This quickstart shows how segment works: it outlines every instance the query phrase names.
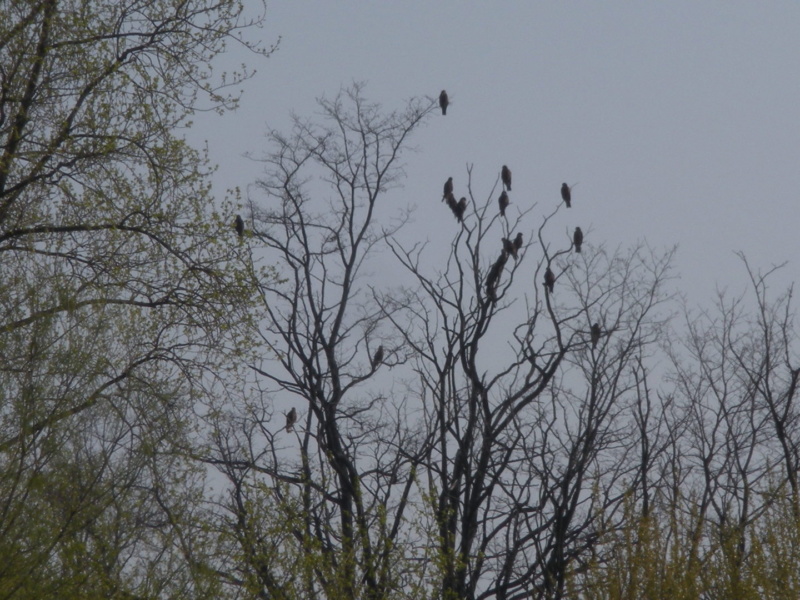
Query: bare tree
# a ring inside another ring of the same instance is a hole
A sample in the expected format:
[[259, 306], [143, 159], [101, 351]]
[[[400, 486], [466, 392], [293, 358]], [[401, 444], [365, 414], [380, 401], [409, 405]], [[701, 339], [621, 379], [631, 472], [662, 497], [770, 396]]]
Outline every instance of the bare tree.
[[699, 543], [708, 535], [736, 553], [732, 563], [739, 569], [748, 555], [747, 539], [752, 526], [780, 495], [790, 502], [796, 518], [800, 517], [797, 499], [798, 450], [800, 446], [800, 431], [796, 401], [800, 364], [791, 302], [792, 288], [774, 300], [769, 300], [767, 282], [778, 266], [764, 274], [756, 273], [742, 256], [751, 285], [753, 307], [747, 294], [732, 298], [720, 291], [715, 310], [693, 315], [687, 311], [685, 342], [671, 351], [677, 395], [683, 408], [687, 425], [682, 455], [692, 458], [691, 473], [684, 485], [684, 490], [693, 490], [697, 501], [695, 535]]
[[[257, 187], [267, 198], [259, 205], [253, 204], [254, 234], [277, 269], [279, 280], [261, 282], [260, 291], [267, 316], [262, 325], [262, 340], [268, 351], [264, 363], [252, 365], [266, 389], [262, 408], [241, 418], [255, 425], [227, 434], [213, 457], [231, 483], [231, 495], [225, 505], [241, 531], [236, 540], [264, 597], [289, 597], [299, 589], [304, 596], [384, 598], [406, 586], [411, 575], [402, 566], [403, 526], [414, 477], [415, 433], [407, 427], [403, 404], [384, 396], [375, 385], [381, 374], [404, 363], [406, 352], [382, 325], [386, 318], [371, 299], [370, 283], [364, 276], [371, 255], [407, 218], [402, 212], [392, 226], [385, 225], [395, 212], [383, 201], [388, 191], [397, 186], [403, 173], [401, 159], [412, 135], [438, 107], [434, 98], [412, 99], [403, 109], [386, 114], [363, 97], [363, 84], [354, 84], [332, 99], [319, 99], [323, 122], [317, 125], [296, 117], [291, 135], [270, 131], [271, 152], [263, 158], [267, 174]], [[252, 557], [265, 555], [266, 538], [245, 533], [247, 522], [256, 527], [243, 496], [260, 494], [265, 488], [302, 560], [290, 574], [280, 561], [256, 563]], [[285, 431], [282, 420], [267, 424], [273, 401], [285, 412], [296, 411], [294, 431]]]
[[[574, 588], [586, 591], [586, 598], [602, 598], [612, 591], [618, 597], [794, 597], [798, 593], [796, 568], [800, 547], [797, 489], [798, 414], [796, 405], [798, 370], [797, 338], [791, 287], [776, 296], [769, 290], [784, 265], [757, 272], [740, 254], [749, 282], [748, 290], [738, 296], [720, 291], [714, 307], [694, 312], [685, 307], [683, 327], [673, 326], [673, 334], [664, 347], [670, 360], [668, 370], [661, 369], [660, 384], [651, 385], [654, 369], [636, 368], [638, 396], [637, 420], [642, 460], [641, 493], [631, 496], [622, 519], [608, 526], [592, 566], [572, 580]], [[658, 416], [646, 409], [653, 403], [663, 411]]]
[[[445, 258], [432, 258], [423, 244], [406, 248], [397, 234], [409, 215], [389, 212], [381, 200], [402, 174], [400, 159], [412, 133], [436, 107], [436, 99], [412, 100], [404, 110], [387, 114], [365, 100], [359, 83], [330, 100], [321, 98], [322, 125], [295, 118], [291, 136], [271, 131], [266, 178], [258, 184], [267, 202], [253, 205], [254, 231], [280, 276], [259, 286], [267, 316], [261, 328], [266, 361], [252, 366], [264, 389], [218, 422], [206, 461], [217, 466], [229, 482], [222, 500], [231, 534], [225, 546], [244, 558], [220, 569], [231, 586], [245, 586], [261, 597], [458, 597], [462, 598], [563, 597], [567, 575], [590, 559], [604, 517], [620, 509], [625, 496], [644, 488], [645, 469], [631, 411], [642, 398], [637, 384], [661, 330], [671, 252], [661, 256], [642, 246], [609, 255], [600, 247], [587, 246], [581, 254], [572, 253], [569, 234], [560, 244], [548, 240], [556, 205], [533, 232], [522, 229], [535, 208], [500, 217], [493, 199], [499, 179], [481, 202], [476, 201], [470, 167], [466, 205]], [[369, 274], [371, 256], [387, 246], [407, 275], [407, 285], [399, 274], [389, 283]], [[277, 513], [282, 529], [268, 531], [265, 519]], [[277, 538], [295, 560], [291, 568], [277, 549]], [[278, 413], [298, 415], [291, 432]], [[552, 292], [543, 279], [548, 269], [552, 274]]]
[[[469, 170], [473, 212], [455, 237], [449, 257], [440, 268], [424, 256], [422, 248], [392, 247], [396, 255], [419, 283], [402, 298], [384, 296], [381, 304], [411, 349], [427, 424], [424, 461], [423, 496], [430, 497], [438, 532], [436, 542], [442, 566], [437, 596], [467, 598], [562, 597], [568, 570], [590, 554], [596, 535], [595, 518], [615, 510], [643, 469], [635, 459], [636, 438], [630, 436], [627, 414], [637, 399], [631, 368], [646, 359], [664, 321], [653, 313], [666, 298], [664, 290], [671, 255], [659, 256], [640, 246], [626, 255], [609, 256], [600, 249], [571, 256], [569, 239], [560, 250], [545, 240], [552, 214], [542, 217], [537, 245], [524, 246], [518, 261], [506, 261], [499, 240], [511, 238], [524, 222], [524, 213], [507, 226], [493, 214], [493, 190], [482, 203], [475, 202]], [[603, 323], [602, 341], [594, 348], [591, 342], [591, 323]], [[549, 269], [554, 279], [546, 283], [541, 275]], [[538, 255], [532, 269], [527, 262]]]

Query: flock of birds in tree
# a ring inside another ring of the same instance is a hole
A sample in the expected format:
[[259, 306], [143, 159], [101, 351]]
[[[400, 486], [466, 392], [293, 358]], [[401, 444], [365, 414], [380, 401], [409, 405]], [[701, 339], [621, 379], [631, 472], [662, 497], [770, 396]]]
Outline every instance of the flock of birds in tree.
[[[509, 256], [517, 260], [519, 251], [523, 245], [523, 234], [519, 231], [514, 239], [502, 238], [503, 249], [488, 273], [486, 283], [487, 295], [493, 303], [497, 300], [496, 291], [499, 280]], [[462, 196], [458, 201], [455, 196], [453, 178], [449, 177], [444, 185], [442, 201], [445, 201], [459, 222], [463, 222], [467, 206], [467, 198]], [[512, 173], [507, 165], [503, 165], [500, 173], [503, 188], [498, 199], [500, 214], [505, 218], [505, 212], [510, 203], [508, 193], [512, 188]], [[555, 275], [548, 265], [544, 275], [544, 284], [548, 293], [553, 293], [556, 279]], [[379, 345], [371, 360], [371, 367], [374, 372], [383, 362], [384, 354], [383, 345]], [[296, 408], [292, 407], [289, 412], [285, 414], [286, 420], [285, 431], [292, 432], [297, 419]], [[590, 330], [590, 341], [594, 350], [602, 334], [599, 323], [594, 323]], [[575, 252], [580, 253], [583, 240], [583, 234], [580, 227], [575, 227], [573, 241]], [[245, 226], [241, 215], [237, 214], [234, 221], [234, 229], [241, 241], [244, 235]], [[568, 209], [571, 207], [571, 187], [566, 183], [562, 183], [561, 196]], [[443, 89], [439, 96], [439, 105], [444, 117], [450, 104], [447, 92]]]
[[[493, 302], [497, 301], [496, 289], [501, 275], [509, 256], [517, 260], [518, 252], [523, 244], [522, 234], [518, 232], [513, 241], [507, 238], [502, 238], [503, 247], [499, 257], [492, 266], [487, 276], [486, 283], [487, 297]], [[463, 222], [468, 200], [464, 197], [457, 201], [455, 196], [453, 178], [449, 177], [444, 185], [443, 198], [459, 222]], [[500, 214], [505, 218], [505, 212], [510, 203], [510, 198], [508, 194], [512, 188], [512, 172], [507, 165], [502, 165], [501, 172], [502, 189], [498, 201]], [[544, 275], [544, 286], [548, 293], [553, 293], [556, 279], [555, 275], [548, 265]], [[573, 234], [573, 245], [576, 253], [581, 253], [583, 238], [583, 233], [580, 227], [576, 227]], [[599, 323], [594, 323], [590, 329], [590, 341], [594, 350], [602, 334]], [[566, 182], [561, 185], [561, 197], [567, 208], [571, 208], [571, 188]], [[447, 113], [447, 109], [450, 103], [446, 90], [442, 90], [439, 96], [439, 105], [444, 117]]]

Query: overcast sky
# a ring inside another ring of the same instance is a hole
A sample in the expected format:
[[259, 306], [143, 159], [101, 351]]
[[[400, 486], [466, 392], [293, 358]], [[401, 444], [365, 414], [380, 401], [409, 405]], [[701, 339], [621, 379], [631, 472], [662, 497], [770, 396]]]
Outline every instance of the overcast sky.
[[264, 150], [266, 128], [288, 129], [289, 113], [312, 116], [319, 95], [331, 96], [354, 80], [367, 82], [366, 96], [392, 110], [414, 95], [436, 96], [445, 87], [453, 101], [447, 117], [436, 116], [412, 141], [420, 151], [406, 157], [408, 179], [389, 201], [409, 202], [430, 210], [418, 225], [421, 238], [455, 222], [440, 200], [443, 181], [453, 175], [458, 197], [466, 192], [466, 163], [473, 163], [476, 195], [488, 195], [504, 162], [514, 171], [512, 209], [538, 203], [529, 223], [531, 230], [560, 200], [561, 182], [576, 183], [572, 210], [560, 212], [553, 227], [562, 232], [577, 224], [587, 233], [586, 243], [627, 246], [643, 238], [654, 247], [678, 245], [676, 285], [697, 302], [707, 303], [717, 286], [742, 291], [746, 276], [733, 252], [741, 249], [758, 268], [789, 260], [780, 283], [796, 280], [799, 267], [800, 179], [800, 2], [506, 2], [404, 1], [286, 0], [268, 4], [267, 25], [259, 33], [268, 45], [281, 36], [280, 50], [267, 60], [234, 50], [225, 63], [246, 61], [259, 72], [246, 86], [240, 110], [222, 117], [199, 115], [189, 138], [208, 140], [212, 161], [221, 165], [214, 184], [219, 191], [237, 185], [245, 188], [257, 178], [262, 168], [241, 155]]

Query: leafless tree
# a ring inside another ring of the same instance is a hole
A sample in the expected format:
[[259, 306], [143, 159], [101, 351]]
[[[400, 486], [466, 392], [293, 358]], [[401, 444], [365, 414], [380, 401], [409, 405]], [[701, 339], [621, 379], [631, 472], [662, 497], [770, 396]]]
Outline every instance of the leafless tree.
[[[376, 384], [382, 374], [406, 362], [406, 351], [383, 325], [387, 318], [372, 301], [371, 283], [365, 276], [371, 254], [408, 218], [385, 203], [387, 192], [397, 186], [403, 173], [401, 158], [413, 134], [437, 108], [436, 98], [412, 99], [404, 108], [387, 114], [364, 98], [362, 84], [354, 84], [332, 99], [321, 98], [322, 125], [295, 118], [292, 134], [270, 132], [271, 151], [263, 158], [266, 174], [257, 187], [266, 197], [253, 205], [255, 239], [262, 245], [280, 278], [261, 282], [260, 291], [267, 316], [262, 325], [262, 340], [268, 351], [263, 364], [252, 364], [264, 388], [263, 412], [242, 416], [242, 425], [218, 440], [215, 460], [231, 483], [231, 495], [225, 505], [240, 532], [236, 541], [261, 594], [286, 598], [299, 589], [305, 596], [382, 598], [407, 586], [412, 575], [401, 567], [404, 545], [406, 510], [415, 480], [413, 458], [418, 452], [416, 434], [407, 426], [403, 401], [385, 396]], [[246, 533], [256, 522], [243, 498], [257, 496], [265, 489], [302, 558], [288, 574], [282, 561], [257, 561], [252, 557], [265, 556], [265, 537]], [[280, 432], [283, 423], [265, 424], [274, 405], [298, 412], [294, 433]]]
[[800, 467], [800, 426], [796, 398], [800, 368], [792, 304], [792, 289], [772, 300], [768, 293], [768, 279], [781, 267], [776, 267], [763, 274], [753, 270], [741, 255], [750, 281], [750, 293], [731, 298], [724, 292], [719, 293], [715, 309], [697, 315], [686, 311], [684, 343], [671, 348], [676, 395], [682, 407], [686, 428], [681, 444], [682, 455], [690, 460], [688, 473], [683, 484], [684, 492], [692, 494], [697, 503], [693, 513], [697, 541], [715, 539], [736, 554], [732, 562], [740, 567], [747, 554], [747, 541], [751, 527], [779, 496], [789, 500], [796, 518], [800, 517], [798, 501], [797, 474]]
[[[664, 321], [655, 314], [664, 297], [671, 254], [659, 256], [640, 246], [627, 254], [607, 255], [602, 249], [571, 256], [569, 243], [559, 250], [544, 240], [553, 213], [542, 218], [537, 245], [524, 247], [517, 262], [498, 262], [499, 239], [524, 225], [523, 214], [503, 232], [503, 221], [492, 213], [491, 193], [479, 204], [474, 198], [469, 170], [473, 215], [455, 237], [449, 257], [439, 266], [417, 247], [406, 249], [393, 243], [394, 254], [419, 282], [402, 297], [384, 296], [381, 304], [412, 351], [426, 423], [423, 496], [431, 498], [442, 570], [437, 596], [467, 598], [562, 597], [567, 572], [588, 555], [596, 536], [595, 519], [616, 509], [642, 472], [635, 455], [638, 441], [630, 436], [628, 412], [638, 399], [631, 369], [647, 358]], [[591, 346], [590, 324], [599, 319], [607, 333], [596, 349]], [[544, 293], [540, 275], [550, 266], [557, 280], [554, 294]]]
[[[386, 115], [364, 99], [362, 85], [354, 85], [331, 100], [321, 98], [322, 126], [295, 117], [292, 135], [271, 132], [266, 178], [259, 183], [267, 202], [253, 203], [254, 237], [261, 242], [281, 277], [260, 287], [267, 318], [262, 327], [266, 361], [252, 366], [263, 385], [258, 401], [230, 414], [222, 435], [217, 435], [206, 461], [216, 465], [229, 481], [223, 504], [240, 560], [223, 572], [231, 585], [251, 585], [266, 597], [459, 597], [463, 598], [562, 597], [567, 575], [590, 557], [604, 515], [613, 514], [627, 495], [644, 488], [640, 441], [630, 411], [641, 399], [636, 373], [642, 373], [661, 329], [671, 253], [659, 255], [641, 244], [625, 254], [588, 246], [580, 255], [572, 253], [570, 238], [560, 248], [548, 238], [557, 206], [539, 219], [538, 229], [519, 236], [536, 207], [502, 219], [493, 203], [498, 183], [478, 202], [468, 167], [468, 206], [445, 255], [428, 256], [424, 243], [406, 248], [397, 234], [408, 216], [391, 212], [380, 201], [401, 176], [400, 157], [414, 131], [436, 107], [436, 99], [412, 100], [404, 110]], [[371, 256], [387, 246], [407, 276], [405, 285], [399, 274], [389, 283], [368, 275]], [[266, 536], [264, 520], [253, 508], [267, 506], [286, 529]], [[298, 559], [293, 570], [275, 554], [275, 536], [280, 536]], [[290, 434], [270, 415], [297, 409], [295, 432]], [[535, 240], [515, 247], [516, 260], [510, 260], [502, 239]], [[554, 293], [545, 293], [542, 277], [548, 267], [555, 275]], [[602, 323], [602, 335], [592, 343], [591, 324]], [[382, 346], [382, 361], [372, 360]]]
[[[216, 466], [228, 482], [213, 518], [221, 560], [213, 563], [224, 588], [266, 597], [562, 598], [585, 571], [608, 560], [615, 551], [606, 534], [630, 529], [632, 518], [648, 524], [667, 515], [688, 525], [689, 554], [698, 566], [703, 554], [727, 544], [742, 565], [747, 556], [747, 530], [779, 497], [797, 504], [798, 428], [794, 404], [798, 372], [790, 293], [769, 301], [765, 276], [748, 269], [757, 308], [749, 313], [744, 299], [721, 296], [717, 311], [686, 318], [686, 337], [674, 333], [670, 289], [672, 251], [656, 252], [642, 242], [627, 250], [608, 251], [595, 232], [580, 254], [572, 252], [572, 237], [554, 238], [553, 223], [567, 209], [560, 204], [499, 215], [495, 203], [499, 180], [479, 194], [469, 165], [463, 219], [453, 224], [450, 241], [410, 243], [399, 234], [410, 214], [382, 203], [403, 175], [401, 157], [413, 133], [437, 107], [436, 99], [413, 100], [402, 110], [386, 114], [364, 99], [362, 85], [355, 85], [332, 99], [321, 99], [322, 125], [296, 118], [290, 136], [271, 131], [266, 178], [258, 184], [266, 199], [252, 201], [253, 235], [280, 276], [260, 283], [260, 293], [267, 318], [262, 324], [263, 362], [251, 364], [257, 386], [239, 407], [229, 401], [218, 415], [203, 461]], [[389, 257], [399, 265], [389, 282], [379, 275]], [[280, 413], [298, 415], [289, 431]], [[553, 275], [551, 292], [543, 283], [548, 269]]]

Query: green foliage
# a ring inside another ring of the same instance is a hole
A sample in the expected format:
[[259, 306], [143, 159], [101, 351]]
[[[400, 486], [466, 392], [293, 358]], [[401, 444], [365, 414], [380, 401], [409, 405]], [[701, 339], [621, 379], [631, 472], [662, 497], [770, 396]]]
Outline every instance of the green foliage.
[[601, 536], [594, 559], [583, 569], [574, 570], [570, 583], [570, 597], [586, 600], [632, 600], [642, 598], [657, 600], [723, 599], [791, 599], [800, 596], [800, 520], [794, 515], [791, 502], [784, 497], [777, 497], [771, 507], [744, 527], [722, 527], [699, 521], [695, 499], [685, 499], [646, 516], [637, 515], [633, 506], [629, 505], [624, 516], [614, 529]]
[[0, 6], [0, 598], [183, 596], [209, 589], [187, 560], [180, 527], [201, 500], [202, 473], [183, 456], [197, 423], [192, 411], [213, 378], [222, 376], [233, 351], [242, 355], [250, 350], [254, 268], [232, 232], [232, 201], [219, 202], [217, 214], [210, 194], [208, 161], [175, 133], [199, 107], [224, 110], [237, 102], [224, 88], [248, 75], [213, 76], [211, 62], [244, 28], [241, 3], [234, 1], [9, 0]]

